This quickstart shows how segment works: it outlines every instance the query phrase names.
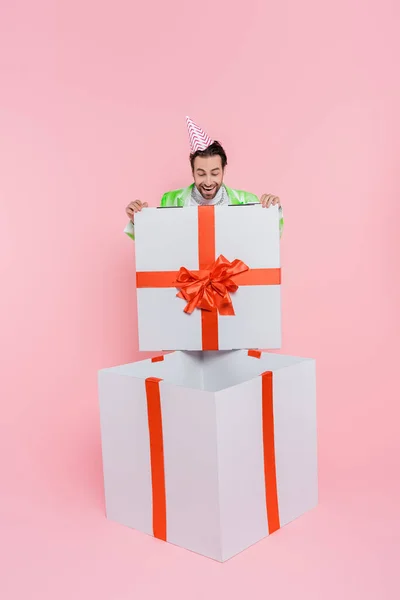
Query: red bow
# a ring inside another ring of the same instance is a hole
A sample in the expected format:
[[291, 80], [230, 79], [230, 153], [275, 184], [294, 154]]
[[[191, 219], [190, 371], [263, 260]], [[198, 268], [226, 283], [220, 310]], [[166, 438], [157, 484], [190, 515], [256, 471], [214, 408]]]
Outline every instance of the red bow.
[[188, 301], [184, 311], [189, 314], [193, 312], [195, 308], [210, 311], [216, 308], [221, 315], [235, 315], [231, 298], [229, 292], [234, 292], [238, 289], [238, 285], [231, 278], [249, 270], [249, 267], [236, 258], [231, 264], [224, 256], [220, 255], [210, 269], [193, 272], [182, 266], [179, 271], [177, 280], [175, 284], [180, 291], [176, 296]]

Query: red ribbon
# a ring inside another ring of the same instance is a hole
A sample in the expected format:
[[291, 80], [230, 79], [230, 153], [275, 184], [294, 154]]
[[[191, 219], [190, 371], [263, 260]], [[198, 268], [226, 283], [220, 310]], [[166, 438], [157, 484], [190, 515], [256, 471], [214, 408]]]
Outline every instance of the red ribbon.
[[174, 283], [179, 290], [177, 297], [184, 299], [187, 303], [184, 312], [191, 314], [196, 308], [208, 311], [217, 309], [219, 314], [233, 316], [235, 314], [230, 293], [236, 292], [239, 286], [232, 278], [237, 276], [249, 270], [248, 266], [240, 260], [236, 259], [231, 263], [221, 254], [210, 268], [210, 269], [193, 272], [183, 267], [180, 268], [177, 279]]
[[[149, 377], [145, 379], [149, 433], [152, 497], [153, 533], [155, 537], [167, 541], [167, 512], [165, 469], [164, 436], [162, 410], [162, 402], [160, 386], [161, 378]], [[278, 495], [275, 444], [274, 397], [273, 372], [267, 371], [261, 374], [262, 384], [262, 412], [260, 413], [263, 439], [263, 457], [266, 512], [269, 533], [271, 534], [280, 528], [279, 500]], [[262, 355], [257, 351], [249, 351], [249, 355], [254, 356], [258, 354]]]

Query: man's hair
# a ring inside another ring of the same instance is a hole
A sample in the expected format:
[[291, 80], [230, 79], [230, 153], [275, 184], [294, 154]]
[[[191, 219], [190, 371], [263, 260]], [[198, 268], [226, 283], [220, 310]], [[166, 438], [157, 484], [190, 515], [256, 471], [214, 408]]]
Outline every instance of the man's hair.
[[192, 171], [194, 170], [194, 162], [196, 157], [206, 157], [218, 155], [221, 157], [222, 169], [225, 169], [227, 162], [227, 157], [225, 151], [221, 145], [218, 141], [214, 141], [213, 143], [204, 150], [199, 150], [191, 154], [190, 155], [190, 160]]

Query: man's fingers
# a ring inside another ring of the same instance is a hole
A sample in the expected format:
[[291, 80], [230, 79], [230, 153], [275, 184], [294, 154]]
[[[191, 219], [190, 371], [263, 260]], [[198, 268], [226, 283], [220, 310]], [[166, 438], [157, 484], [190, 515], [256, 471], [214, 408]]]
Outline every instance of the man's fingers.
[[148, 207], [148, 203], [147, 202], [143, 203], [139, 200], [135, 200], [130, 203], [126, 208], [126, 213], [130, 219], [131, 218], [133, 217], [134, 213], [140, 212], [143, 208]]
[[141, 211], [142, 207], [142, 204], [140, 200], [138, 200], [133, 202], [133, 208], [134, 212], [138, 212]]
[[269, 194], [263, 194], [262, 199], [261, 197], [261, 202], [264, 208], [265, 207], [269, 207], [270, 205], [272, 196]]
[[274, 205], [280, 204], [280, 200], [279, 197], [275, 196], [272, 194], [264, 194], [261, 198], [260, 200], [261, 204], [265, 207], [276, 206]]

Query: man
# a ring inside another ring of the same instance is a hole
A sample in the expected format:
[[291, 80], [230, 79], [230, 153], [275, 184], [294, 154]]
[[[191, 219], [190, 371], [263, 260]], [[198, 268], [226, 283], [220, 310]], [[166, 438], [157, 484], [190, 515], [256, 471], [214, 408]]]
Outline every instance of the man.
[[[226, 154], [219, 142], [213, 140], [187, 116], [186, 118], [191, 149], [190, 160], [194, 183], [185, 188], [168, 192], [163, 195], [160, 206], [165, 207], [175, 207], [210, 205], [242, 204], [261, 202], [262, 206], [267, 208], [272, 205], [278, 205], [280, 214], [280, 235], [282, 235], [284, 222], [282, 209], [279, 198], [270, 194], [263, 194], [259, 200], [254, 194], [229, 188], [223, 181], [227, 160]], [[124, 231], [130, 237], [134, 240], [134, 214], [147, 207], [148, 203], [135, 200], [126, 207], [126, 213], [130, 220]]]

